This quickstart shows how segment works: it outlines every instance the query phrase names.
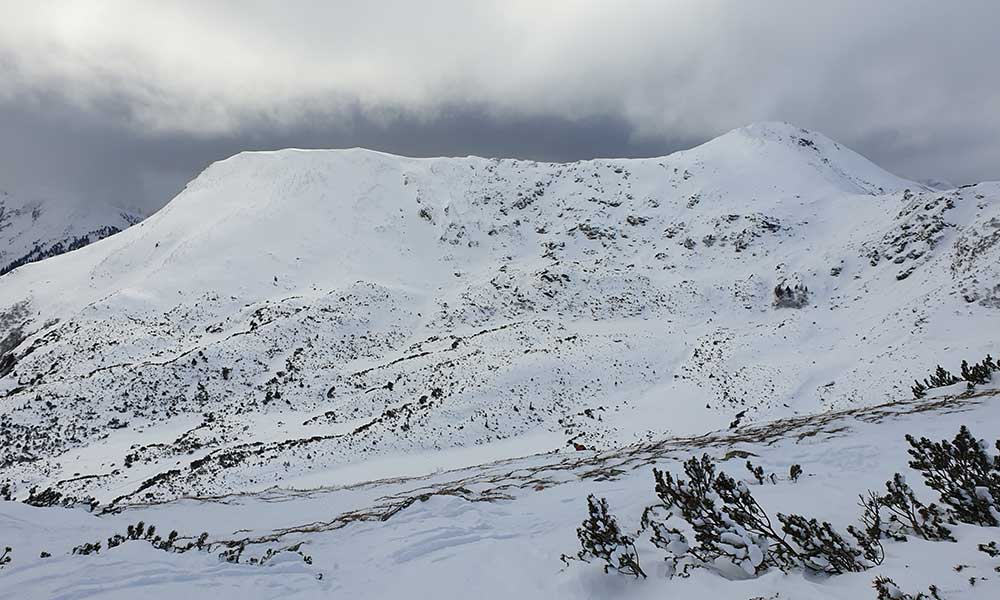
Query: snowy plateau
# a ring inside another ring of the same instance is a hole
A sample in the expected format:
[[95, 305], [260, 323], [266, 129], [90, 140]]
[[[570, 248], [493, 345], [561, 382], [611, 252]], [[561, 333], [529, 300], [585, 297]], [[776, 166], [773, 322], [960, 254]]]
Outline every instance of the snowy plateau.
[[[85, 247], [11, 269], [0, 278], [0, 554], [0, 598], [565, 598], [875, 599], [874, 578], [892, 578], [887, 597], [1000, 598], [1000, 528], [957, 518], [914, 468], [906, 435], [951, 441], [965, 424], [990, 453], [1000, 435], [1000, 376], [911, 391], [940, 365], [953, 372], [1000, 349], [1000, 181], [944, 190], [896, 177], [830, 138], [783, 123], [759, 123], [730, 132], [700, 146], [660, 158], [592, 160], [561, 164], [478, 157], [413, 159], [360, 149], [247, 152], [211, 165], [161, 210], [143, 220], [120, 214], [50, 222], [39, 235], [30, 208], [0, 209], [1, 266], [48, 244], [93, 234]], [[673, 509], [657, 517], [682, 525], [666, 550], [642, 524], [643, 509], [660, 501], [652, 469], [685, 479], [684, 461], [707, 454], [771, 515], [794, 513], [827, 522], [853, 545], [847, 526], [861, 527], [859, 499], [901, 473], [923, 504], [937, 503], [952, 539], [938, 541], [914, 533], [881, 539], [883, 558], [837, 574], [823, 561], [770, 567], [752, 531], [723, 538], [745, 564], [702, 563], [680, 555], [697, 537]], [[577, 559], [590, 493], [606, 502], [638, 554], [645, 577], [609, 569], [594, 556]], [[123, 230], [96, 242], [102, 226]], [[991, 476], [1000, 492], [999, 457]]]

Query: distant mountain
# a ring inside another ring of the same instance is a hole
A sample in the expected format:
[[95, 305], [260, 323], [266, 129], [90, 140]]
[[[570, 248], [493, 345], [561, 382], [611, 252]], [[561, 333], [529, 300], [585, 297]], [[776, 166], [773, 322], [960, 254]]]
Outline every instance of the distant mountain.
[[119, 234], [71, 253], [17, 269], [0, 278], [0, 483], [9, 482], [15, 498], [95, 498], [105, 505], [260, 490], [276, 485], [307, 487], [396, 474], [420, 455], [462, 465], [552, 449], [609, 448], [675, 433], [696, 434], [737, 424], [897, 400], [939, 363], [951, 368], [995, 350], [1000, 313], [1000, 183], [986, 183], [943, 192], [895, 176], [821, 134], [782, 123], [761, 123], [733, 131], [696, 148], [661, 158], [596, 160], [562, 164], [476, 158], [411, 159], [358, 149], [245, 153], [212, 165], [158, 213]]
[[140, 221], [141, 217], [135, 213], [105, 205], [95, 206], [84, 206], [65, 201], [55, 202], [27, 198], [0, 190], [0, 275], [26, 264], [77, 249], [116, 233]]
[[938, 178], [927, 178], [919, 180], [921, 184], [931, 189], [942, 191], [956, 188], [957, 186], [946, 180]]

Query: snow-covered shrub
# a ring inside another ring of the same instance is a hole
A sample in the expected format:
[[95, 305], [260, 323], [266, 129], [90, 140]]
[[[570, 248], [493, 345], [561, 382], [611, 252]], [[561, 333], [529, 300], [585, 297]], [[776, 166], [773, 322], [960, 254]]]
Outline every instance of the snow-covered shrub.
[[941, 600], [937, 587], [932, 585], [928, 589], [929, 595], [922, 592], [917, 593], [916, 595], [906, 594], [896, 585], [894, 581], [887, 577], [879, 576], [873, 580], [873, 587], [876, 591], [876, 595], [877, 600]]
[[[956, 520], [966, 523], [987, 526], [1000, 526], [1000, 455], [990, 457], [986, 443], [973, 437], [967, 427], [962, 426], [953, 441], [933, 442], [926, 438], [917, 439], [907, 434], [906, 439], [910, 446], [908, 452], [912, 458], [908, 465], [922, 474], [927, 487], [938, 492], [942, 503], [947, 506]], [[1000, 440], [995, 445], [1000, 451]]]
[[121, 534], [117, 534], [107, 539], [107, 548], [110, 549], [116, 547], [129, 540], [144, 540], [149, 541], [154, 548], [160, 549], [166, 551], [173, 551], [179, 535], [176, 530], [170, 532], [166, 540], [156, 534], [156, 529], [154, 525], [147, 526], [141, 521], [134, 525], [129, 525], [125, 535]]
[[[202, 550], [208, 550], [206, 542], [209, 533], [203, 532], [196, 540], [183, 544], [179, 544], [179, 535], [176, 530], [171, 531], [165, 539], [156, 534], [156, 528], [153, 524], [147, 527], [143, 520], [134, 525], [128, 525], [125, 534], [119, 533], [107, 538], [106, 549], [111, 549], [119, 546], [128, 541], [145, 541], [155, 548], [167, 552], [183, 553], [193, 549]], [[77, 546], [72, 549], [73, 554], [87, 555], [100, 552], [103, 544], [99, 540], [94, 542], [88, 542]]]
[[809, 291], [807, 287], [798, 283], [793, 287], [779, 284], [774, 289], [774, 306], [777, 308], [801, 308], [805, 306], [809, 303]]
[[313, 563], [313, 558], [301, 551], [302, 541], [289, 546], [277, 548], [268, 548], [260, 557], [250, 557], [243, 561], [243, 554], [249, 545], [248, 540], [244, 540], [227, 542], [227, 548], [220, 553], [219, 557], [222, 561], [233, 564], [246, 564], [256, 566], [263, 566], [270, 562], [274, 557], [286, 552], [298, 555], [303, 562], [310, 565]]
[[762, 485], [766, 479], [773, 484], [777, 484], [777, 478], [776, 474], [772, 473], [765, 475], [763, 467], [755, 465], [748, 459], [745, 464], [747, 469], [758, 483]]
[[938, 364], [935, 371], [929, 378], [925, 378], [923, 382], [915, 381], [915, 385], [911, 388], [916, 399], [924, 397], [926, 390], [941, 387], [952, 385], [961, 381], [961, 378], [955, 376]]
[[975, 385], [981, 385], [990, 382], [994, 372], [1000, 371], [1000, 365], [988, 354], [983, 360], [970, 366], [964, 359], [961, 365], [961, 377], [957, 377], [939, 365], [931, 376], [922, 381], [914, 381], [915, 385], [910, 387], [915, 399], [924, 398], [928, 389], [952, 385], [964, 380], [968, 382], [968, 389], [973, 389]]
[[[632, 538], [621, 531], [614, 516], [609, 513], [606, 499], [598, 498], [591, 494], [588, 498], [588, 516], [576, 531], [582, 547], [575, 558], [587, 562], [594, 559], [604, 562], [604, 569], [607, 574], [613, 570], [619, 573], [631, 575], [637, 578], [647, 576], [640, 567], [638, 554]], [[563, 556], [564, 561], [573, 557]]]
[[771, 567], [785, 569], [799, 567], [830, 574], [869, 569], [865, 551], [850, 544], [827, 523], [793, 514], [777, 516], [782, 525], [781, 533], [775, 529], [769, 516], [752, 495], [744, 482], [738, 482], [724, 473], [716, 473], [714, 462], [705, 454], [699, 459], [694, 457], [683, 464], [687, 480], [675, 478], [672, 474], [654, 469], [655, 490], [666, 511], [676, 510], [695, 532], [695, 543], [688, 552], [703, 565], [717, 567], [729, 563], [740, 569], [748, 575], [757, 575]]
[[881, 497], [881, 506], [885, 507], [889, 514], [889, 535], [895, 539], [906, 540], [906, 534], [910, 533], [931, 541], [954, 540], [950, 529], [943, 524], [948, 518], [943, 509], [936, 504], [925, 505], [919, 501], [901, 474], [895, 473], [892, 480], [886, 482], [887, 493]]
[[962, 378], [968, 382], [970, 389], [975, 385], [981, 385], [990, 382], [993, 372], [1000, 370], [1000, 366], [995, 362], [988, 353], [984, 360], [970, 366], [964, 359], [961, 365], [961, 372]]
[[939, 365], [938, 365], [935, 373], [931, 375], [929, 379], [925, 380], [928, 384], [929, 388], [949, 386], [959, 382], [961, 379], [957, 377]]
[[261, 566], [265, 565], [273, 559], [274, 557], [286, 552], [299, 555], [302, 561], [310, 566], [313, 562], [313, 558], [301, 551], [302, 542], [300, 542], [288, 547], [282, 548], [268, 548], [266, 552], [259, 557], [250, 558], [247, 564]]
[[864, 552], [848, 542], [845, 538], [835, 531], [829, 522], [819, 522], [815, 519], [809, 519], [793, 514], [786, 515], [779, 513], [778, 518], [782, 525], [782, 530], [797, 548], [795, 560], [812, 571], [834, 574], [863, 571], [872, 566], [863, 561]]
[[792, 482], [796, 482], [802, 474], [803, 472], [801, 465], [797, 464], [790, 465], [789, 474], [789, 478]]
[[96, 509], [101, 503], [91, 496], [79, 497], [65, 495], [51, 487], [40, 491], [35, 487], [30, 488], [28, 497], [23, 501], [31, 506], [43, 507], [60, 506], [64, 507], [85, 506], [92, 511]]
[[[861, 545], [878, 543], [883, 538], [906, 542], [908, 535], [915, 535], [931, 541], [954, 541], [951, 531], [944, 523], [951, 522], [946, 510], [935, 504], [925, 505], [918, 500], [902, 475], [895, 473], [892, 480], [886, 482], [887, 493], [882, 495], [869, 491], [867, 497], [861, 496], [860, 504], [863, 509], [861, 520], [863, 526], [861, 531], [850, 529], [852, 533]], [[888, 517], [883, 519], [883, 510]]]
[[665, 561], [668, 565], [668, 577], [676, 576], [688, 577], [690, 567], [697, 566], [692, 560], [690, 543], [684, 533], [677, 528], [669, 525], [663, 521], [659, 521], [658, 507], [650, 506], [644, 510], [641, 522], [641, 531], [652, 530], [650, 540], [652, 544], [666, 553]]
[[848, 526], [848, 531], [856, 540], [864, 558], [873, 565], [880, 565], [884, 559], [885, 553], [881, 542], [882, 530], [881, 513], [877, 510], [879, 497], [871, 493], [869, 497], [875, 501], [876, 510], [868, 511], [869, 505], [865, 504], [865, 498], [862, 496], [862, 506], [866, 507], [861, 519], [863, 527], [860, 529], [852, 525]]
[[0, 569], [2, 569], [5, 565], [10, 563], [12, 559], [12, 548], [8, 546], [4, 549], [3, 553], [0, 553]]
[[101, 549], [101, 541], [95, 542], [87, 542], [77, 546], [72, 549], [72, 554], [87, 555], [94, 553], [99, 553]]
[[[684, 479], [654, 468], [655, 491], [660, 503], [647, 507], [643, 513], [640, 532], [651, 531], [650, 543], [666, 552], [670, 575], [686, 576], [691, 567], [707, 567], [727, 577], [756, 576], [773, 567], [783, 570], [798, 568], [830, 575], [863, 571], [881, 564], [885, 556], [881, 540], [906, 541], [911, 534], [933, 541], [955, 541], [946, 523], [960, 522], [996, 527], [1000, 522], [1000, 455], [991, 457], [984, 442], [976, 440], [964, 425], [953, 441], [935, 442], [906, 435], [912, 467], [923, 475], [926, 485], [940, 494], [942, 505], [922, 503], [899, 472], [886, 482], [886, 493], [861, 496], [861, 525], [846, 528], [854, 543], [836, 531], [830, 523], [794, 514], [777, 513], [778, 529], [745, 483], [716, 470], [716, 463], [706, 454], [683, 462]], [[633, 537], [624, 535], [608, 509], [606, 500], [588, 496], [589, 515], [577, 532], [582, 548], [575, 558], [586, 561], [592, 557], [604, 562], [606, 570], [643, 577]], [[880, 598], [937, 598], [935, 588], [912, 597], [901, 593], [890, 580], [880, 578], [874, 583]], [[765, 479], [763, 469], [747, 461], [746, 467], [759, 483]], [[789, 479], [796, 480], [802, 473], [801, 465], [792, 465]], [[693, 531], [693, 539], [684, 531]]]
[[988, 543], [982, 543], [977, 546], [978, 550], [984, 553], [993, 558], [1000, 557], [1000, 548], [996, 541], [992, 541]]
[[737, 482], [724, 473], [716, 474], [715, 464], [707, 454], [699, 458], [692, 458], [683, 464], [687, 480], [676, 478], [670, 473], [654, 469], [655, 491], [667, 511], [677, 510], [681, 516], [694, 530], [696, 544], [689, 549], [689, 553], [704, 565], [718, 565], [725, 562], [736, 566], [748, 575], [755, 575], [774, 565], [780, 557], [769, 552], [770, 542], [780, 537], [771, 526], [770, 520], [742, 482]]

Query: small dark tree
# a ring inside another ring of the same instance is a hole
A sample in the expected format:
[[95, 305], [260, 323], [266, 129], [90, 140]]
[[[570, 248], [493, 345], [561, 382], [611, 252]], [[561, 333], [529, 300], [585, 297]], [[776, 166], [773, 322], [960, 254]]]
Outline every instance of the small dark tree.
[[798, 464], [793, 464], [790, 468], [789, 473], [789, 477], [791, 481], [796, 482], [803, 473], [802, 467]]
[[773, 303], [776, 308], [801, 308], [809, 303], [809, 291], [807, 287], [800, 284], [790, 287], [786, 285], [778, 284], [774, 289], [774, 298]]
[[938, 365], [934, 374], [930, 376], [927, 388], [934, 388], [952, 385], [961, 381], [961, 379], [957, 377], [939, 365]]
[[993, 360], [991, 356], [987, 355], [983, 361], [970, 366], [967, 361], [963, 361], [961, 367], [962, 378], [968, 382], [970, 389], [977, 385], [985, 384], [991, 381], [992, 373], [998, 370], [998, 366]]
[[939, 365], [931, 376], [921, 382], [916, 380], [911, 388], [915, 399], [919, 399], [925, 396], [928, 389], [952, 385], [961, 381], [966, 381], [970, 391], [977, 385], [981, 385], [991, 381], [992, 374], [1000, 369], [1000, 365], [988, 354], [983, 361], [971, 365], [964, 359], [961, 364], [961, 377], [957, 377]]
[[72, 554], [87, 555], [94, 553], [99, 553], [101, 549], [101, 542], [97, 541], [92, 543], [88, 542], [75, 547], [72, 550]]
[[753, 465], [751, 461], [748, 459], [745, 465], [747, 469], [757, 481], [759, 485], [764, 483], [764, 470], [762, 467]]

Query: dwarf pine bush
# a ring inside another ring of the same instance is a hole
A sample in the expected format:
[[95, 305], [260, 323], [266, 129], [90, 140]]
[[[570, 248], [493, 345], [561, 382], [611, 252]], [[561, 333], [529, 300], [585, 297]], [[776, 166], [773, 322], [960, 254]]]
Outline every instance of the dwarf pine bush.
[[795, 561], [812, 571], [834, 574], [863, 571], [870, 567], [861, 559], [866, 555], [863, 551], [850, 543], [832, 528], [831, 524], [793, 514], [787, 515], [779, 513], [778, 518], [782, 525], [782, 530], [797, 548]]
[[206, 541], [209, 533], [204, 532], [194, 541], [179, 545], [179, 534], [175, 529], [164, 538], [156, 534], [156, 527], [152, 525], [147, 526], [142, 520], [134, 525], [128, 525], [124, 534], [118, 533], [107, 538], [105, 547], [100, 541], [82, 543], [72, 549], [72, 554], [87, 555], [100, 552], [103, 548], [110, 549], [115, 548], [128, 541], [143, 541], [148, 543], [154, 548], [168, 552], [182, 553], [193, 549], [202, 550], [207, 550]]
[[[935, 504], [925, 505], [918, 499], [901, 474], [897, 473], [885, 484], [887, 493], [880, 495], [870, 491], [867, 497], [861, 496], [860, 504], [863, 509], [862, 522], [868, 535], [876, 539], [888, 538], [897, 541], [906, 541], [908, 535], [914, 535], [931, 541], [954, 540], [950, 529], [943, 524], [950, 519], [945, 510]], [[883, 520], [883, 509], [887, 518]]]
[[[985, 442], [976, 439], [966, 427], [962, 426], [953, 441], [933, 442], [926, 438], [917, 439], [907, 434], [906, 439], [911, 447], [907, 450], [911, 457], [909, 466], [921, 473], [927, 487], [939, 493], [941, 503], [948, 507], [956, 520], [966, 523], [985, 526], [1000, 526], [1000, 455], [990, 456]], [[996, 441], [996, 447], [1000, 451], [1000, 441]]]
[[852, 545], [828, 524], [793, 514], [779, 514], [780, 533], [775, 527], [770, 517], [749, 491], [745, 483], [738, 482], [724, 473], [716, 473], [714, 463], [707, 455], [684, 462], [684, 470], [688, 480], [675, 478], [672, 474], [654, 469], [655, 491], [665, 510], [675, 510], [695, 530], [695, 543], [688, 552], [704, 565], [718, 564], [719, 559], [733, 564], [750, 575], [757, 575], [772, 566], [785, 570], [796, 566], [823, 573], [835, 574], [868, 568], [864, 551]]
[[989, 383], [994, 372], [1000, 371], [1000, 364], [988, 354], [982, 361], [971, 365], [964, 359], [961, 364], [961, 377], [956, 376], [939, 365], [933, 374], [921, 381], [915, 380], [911, 390], [915, 399], [925, 398], [927, 390], [952, 385], [963, 381], [967, 381], [968, 389], [972, 390], [975, 386]]
[[874, 579], [872, 585], [876, 592], [876, 596], [877, 600], [941, 600], [937, 587], [932, 585], [928, 589], [928, 594], [921, 592], [914, 595], [904, 593], [895, 583], [891, 578], [880, 576]]
[[[615, 518], [609, 512], [606, 499], [598, 498], [591, 494], [588, 498], [588, 516], [576, 531], [582, 548], [575, 558], [587, 562], [594, 558], [604, 563], [604, 569], [607, 574], [612, 571], [632, 575], [637, 578], [646, 576], [639, 563], [639, 557], [632, 538], [621, 531]], [[563, 555], [564, 561], [570, 557]]]
[[[716, 470], [716, 463], [706, 454], [683, 462], [684, 478], [653, 468], [654, 490], [659, 502], [644, 510], [639, 533], [650, 532], [651, 545], [666, 552], [669, 576], [687, 576], [691, 567], [704, 567], [734, 577], [756, 576], [773, 567], [785, 571], [794, 568], [830, 575], [867, 570], [884, 562], [883, 538], [905, 543], [911, 534], [932, 541], [956, 541], [948, 525], [960, 522], [983, 526], [1000, 525], [1000, 455], [991, 455], [985, 442], [976, 439], [964, 425], [953, 440], [937, 442], [908, 435], [910, 466], [921, 474], [927, 487], [939, 493], [941, 504], [924, 504], [899, 472], [886, 482], [884, 493], [869, 492], [859, 497], [862, 510], [859, 525], [846, 528], [853, 542], [835, 530], [831, 524], [795, 514], [777, 514], [777, 526], [751, 493], [748, 485]], [[589, 515], [577, 532], [582, 549], [573, 559], [603, 561], [605, 572], [617, 572], [644, 578], [634, 538], [623, 533], [604, 500], [591, 495], [587, 498]], [[905, 594], [890, 580], [881, 577], [872, 582], [880, 599], [938, 599], [936, 587], [914, 596]], [[764, 480], [763, 470], [747, 462], [746, 467], [758, 484]], [[789, 479], [796, 480], [802, 472], [801, 465], [792, 465]], [[1000, 555], [995, 543], [979, 547], [986, 553]]]
[[970, 366], [967, 361], [963, 361], [961, 365], [961, 372], [962, 378], [968, 382], [970, 388], [976, 385], [982, 385], [990, 382], [993, 372], [1000, 370], [1000, 366], [995, 362], [988, 353], [984, 360], [979, 363], [976, 363]]
[[748, 470], [757, 482], [762, 485], [766, 479], [773, 484], [777, 484], [777, 477], [775, 473], [765, 474], [763, 467], [754, 464], [748, 459], [745, 464], [746, 469]]
[[733, 564], [752, 576], [774, 564], [772, 560], [768, 561], [768, 540], [773, 536], [777, 536], [763, 510], [741, 482], [737, 482], [725, 474], [716, 474], [714, 462], [706, 454], [699, 458], [692, 458], [684, 463], [684, 471], [688, 479], [675, 478], [671, 473], [654, 469], [655, 491], [666, 511], [677, 510], [681, 518], [693, 528], [695, 543], [688, 552], [701, 563], [712, 564], [721, 558]]
[[801, 308], [805, 306], [809, 303], [809, 291], [807, 287], [798, 283], [794, 287], [784, 286], [780, 284], [773, 289], [774, 299], [773, 303], [776, 308]]

